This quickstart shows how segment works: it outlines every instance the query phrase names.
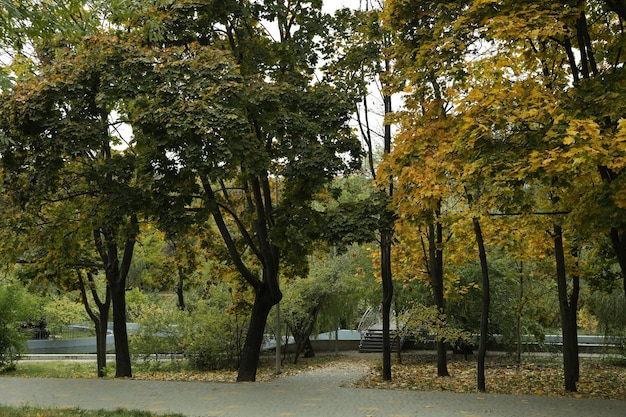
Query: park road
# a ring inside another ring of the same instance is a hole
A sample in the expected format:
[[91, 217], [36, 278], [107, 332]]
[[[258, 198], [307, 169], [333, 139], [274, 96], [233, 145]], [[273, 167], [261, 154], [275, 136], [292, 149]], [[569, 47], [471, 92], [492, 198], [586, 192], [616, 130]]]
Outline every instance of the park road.
[[158, 414], [179, 413], [189, 417], [211, 416], [236, 417], [430, 417], [626, 417], [626, 401], [622, 401], [485, 394], [460, 394], [445, 392], [422, 392], [349, 388], [343, 386], [361, 376], [368, 370], [364, 366], [347, 364], [304, 372], [296, 375], [278, 378], [272, 381], [252, 383], [228, 383], [184, 382], [112, 379], [59, 379], [0, 377], [0, 404], [16, 406], [23, 405], [61, 408], [70, 407], [85, 409], [112, 409], [121, 408], [146, 410]]

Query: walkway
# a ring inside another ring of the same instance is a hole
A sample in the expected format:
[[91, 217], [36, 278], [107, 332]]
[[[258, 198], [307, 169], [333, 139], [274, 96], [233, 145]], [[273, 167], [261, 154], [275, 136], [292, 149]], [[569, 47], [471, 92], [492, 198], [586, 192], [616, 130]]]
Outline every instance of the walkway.
[[343, 388], [344, 384], [360, 377], [367, 370], [363, 367], [348, 364], [324, 369], [318, 369], [292, 376], [279, 378], [271, 382], [239, 383], [176, 382], [135, 380], [57, 379], [0, 377], [0, 404], [61, 407], [76, 407], [84, 409], [113, 409], [118, 408], [141, 409], [160, 414], [180, 413], [188, 417], [205, 416], [261, 417], [278, 416], [311, 417], [455, 417], [586, 417], [590, 416], [621, 417], [626, 416], [626, 401], [617, 401], [482, 394], [460, 394], [441, 392], [413, 392]]

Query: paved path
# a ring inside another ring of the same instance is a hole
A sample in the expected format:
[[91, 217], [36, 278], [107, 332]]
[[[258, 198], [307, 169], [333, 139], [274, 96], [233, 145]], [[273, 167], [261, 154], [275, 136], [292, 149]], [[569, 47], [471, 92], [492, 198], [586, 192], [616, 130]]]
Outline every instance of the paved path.
[[148, 410], [159, 414], [180, 413], [188, 417], [204, 416], [261, 417], [285, 416], [304, 417], [533, 417], [626, 417], [626, 401], [617, 401], [482, 394], [460, 394], [440, 392], [413, 392], [343, 388], [344, 384], [360, 377], [367, 370], [364, 366], [340, 365], [328, 369], [318, 369], [268, 382], [244, 383], [170, 382], [166, 381], [26, 378], [0, 377], [0, 404], [63, 407], [78, 407], [84, 409], [114, 409], [119, 407]]

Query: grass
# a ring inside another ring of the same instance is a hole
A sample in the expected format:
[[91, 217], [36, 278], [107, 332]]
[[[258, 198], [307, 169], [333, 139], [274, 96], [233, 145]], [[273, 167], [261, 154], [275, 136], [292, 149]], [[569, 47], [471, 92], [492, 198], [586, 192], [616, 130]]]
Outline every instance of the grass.
[[[96, 378], [97, 376], [95, 359], [94, 361], [20, 361], [17, 365], [16, 369], [3, 374], [3, 376], [30, 377], [68, 378]], [[109, 363], [110, 367], [114, 367], [114, 363]]]
[[[492, 355], [487, 358], [486, 366], [487, 392], [492, 393], [557, 396], [626, 400], [626, 357], [581, 358], [581, 375], [577, 393], [566, 393], [563, 388], [562, 359], [556, 355], [540, 356], [525, 356], [519, 365], [510, 356]], [[436, 375], [436, 357], [431, 354], [412, 352], [403, 354], [403, 361], [399, 364], [394, 354], [393, 379], [390, 383], [381, 379], [380, 354], [345, 353], [339, 356], [324, 354], [308, 359], [301, 359], [296, 366], [288, 360], [283, 361], [280, 377], [275, 375], [274, 356], [263, 356], [257, 373], [257, 381], [265, 381], [295, 374], [316, 368], [335, 366], [340, 362], [358, 362], [370, 369], [366, 376], [352, 385], [358, 387], [426, 391], [476, 392], [476, 366], [475, 357], [467, 361], [460, 357], [450, 356], [448, 367], [451, 377], [441, 378]], [[160, 362], [138, 362], [133, 365], [133, 379], [202, 381], [209, 382], [235, 382], [236, 370], [202, 372], [190, 369], [185, 360]], [[15, 370], [5, 376], [79, 378], [96, 378], [95, 362], [77, 362], [61, 361], [39, 362], [21, 361]], [[92, 414], [16, 414], [16, 417], [29, 417], [33, 415], [39, 417], [76, 416], [91, 416]], [[143, 417], [151, 414], [93, 414], [96, 415], [132, 417], [139, 416]], [[0, 416], [13, 416], [0, 410]], [[111, 375], [115, 364], [109, 363]]]
[[[138, 362], [133, 364], [134, 379], [188, 380], [218, 382], [234, 382], [236, 378], [236, 370], [201, 372], [190, 369], [185, 361], [167, 361], [163, 362]], [[20, 361], [15, 370], [0, 375], [4, 376], [25, 377], [70, 378], [97, 378], [95, 362], [87, 361]], [[120, 409], [112, 411], [100, 410], [95, 411], [69, 408], [56, 409], [29, 407], [16, 407], [0, 406], [0, 417], [7, 417], [174, 417], [185, 417], [179, 414], [170, 414], [164, 415], [141, 411]], [[284, 362], [282, 375], [291, 375], [313, 368], [327, 366], [337, 361], [335, 356], [321, 355], [315, 358], [302, 361], [296, 365], [292, 364], [287, 361]], [[275, 371], [275, 363], [272, 357], [263, 357], [258, 372], [258, 380], [268, 380], [276, 378]], [[112, 373], [114, 368], [114, 362], [107, 364]]]
[[[192, 369], [184, 359], [167, 361], [138, 361], [133, 363], [133, 379], [183, 380], [213, 382], [235, 382], [237, 374], [236, 369], [228, 369], [212, 371], [200, 371]], [[18, 362], [16, 369], [2, 374], [3, 376], [26, 377], [72, 378], [97, 378], [95, 361], [26, 361]], [[336, 356], [323, 354], [309, 359], [301, 359], [298, 364], [292, 364], [288, 357], [282, 361], [281, 376], [286, 376], [307, 370], [313, 367], [322, 367], [337, 360]], [[275, 356], [262, 356], [257, 374], [257, 380], [262, 381], [275, 379]], [[107, 373], [113, 376], [115, 364], [114, 362], [107, 362]], [[359, 356], [351, 356], [351, 360], [358, 360]], [[341, 360], [346, 360], [345, 356], [340, 356]]]
[[57, 409], [26, 407], [14, 407], [0, 406], [0, 415], [3, 417], [158, 417], [185, 417], [179, 414], [159, 415], [153, 413], [141, 411], [120, 409], [111, 411], [103, 410], [89, 410], [66, 408]]

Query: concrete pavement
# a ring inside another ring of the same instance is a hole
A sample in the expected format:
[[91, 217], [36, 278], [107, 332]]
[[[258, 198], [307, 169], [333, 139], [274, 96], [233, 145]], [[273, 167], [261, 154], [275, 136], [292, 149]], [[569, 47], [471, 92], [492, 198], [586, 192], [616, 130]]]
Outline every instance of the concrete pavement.
[[460, 394], [444, 392], [412, 392], [370, 389], [344, 388], [344, 384], [359, 378], [366, 370], [364, 366], [340, 365], [332, 368], [318, 369], [292, 376], [282, 377], [270, 382], [242, 383], [172, 382], [168, 381], [24, 378], [0, 377], [0, 404], [13, 405], [64, 407], [77, 407], [83, 409], [111, 409], [122, 408], [147, 410], [159, 414], [180, 413], [188, 417], [212, 416], [253, 417], [287, 416], [302, 417], [454, 417], [624, 417], [626, 413], [626, 401], [620, 401], [483, 394]]

